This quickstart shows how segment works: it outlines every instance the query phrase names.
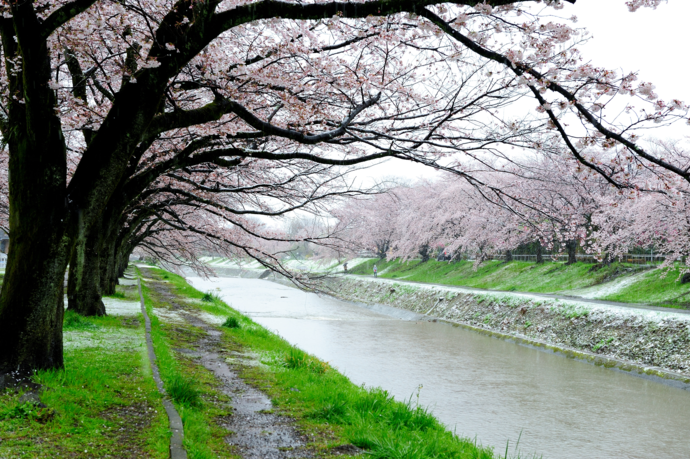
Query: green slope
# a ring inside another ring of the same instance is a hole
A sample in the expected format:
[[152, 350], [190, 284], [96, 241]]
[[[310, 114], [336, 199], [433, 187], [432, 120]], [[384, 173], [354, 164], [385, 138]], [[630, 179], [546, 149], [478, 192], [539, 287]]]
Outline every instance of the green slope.
[[500, 261], [490, 261], [483, 263], [475, 272], [472, 261], [462, 261], [454, 263], [432, 261], [422, 263], [418, 260], [403, 262], [398, 260], [386, 261], [370, 259], [351, 269], [352, 274], [369, 275], [373, 274], [373, 264], [377, 265], [380, 277], [420, 282], [511, 291], [546, 293], [559, 293], [615, 301], [637, 303], [648, 303], [674, 307], [687, 307], [690, 301], [690, 284], [681, 284], [679, 280], [679, 269], [660, 270], [623, 263], [613, 263], [607, 266], [579, 263], [571, 265], [555, 262], [539, 263], [516, 261], [507, 263]]

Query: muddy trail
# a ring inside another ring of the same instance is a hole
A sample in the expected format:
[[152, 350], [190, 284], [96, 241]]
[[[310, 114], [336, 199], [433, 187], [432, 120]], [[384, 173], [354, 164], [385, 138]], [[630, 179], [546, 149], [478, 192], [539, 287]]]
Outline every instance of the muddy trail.
[[[308, 437], [299, 432], [293, 419], [273, 413], [273, 406], [269, 397], [263, 392], [244, 380], [239, 376], [244, 365], [251, 365], [251, 358], [242, 353], [240, 349], [229, 348], [221, 339], [222, 333], [216, 326], [205, 321], [198, 311], [176, 296], [171, 290], [171, 285], [164, 281], [158, 281], [150, 270], [142, 269], [148, 285], [159, 303], [169, 307], [178, 319], [178, 324], [170, 324], [169, 331], [174, 342], [184, 342], [185, 348], [173, 349], [184, 358], [189, 358], [201, 365], [213, 374], [218, 384], [218, 390], [231, 399], [231, 414], [216, 420], [227, 432], [226, 442], [232, 446], [233, 452], [246, 459], [256, 459], [309, 458], [316, 456], [308, 446]], [[219, 400], [211, 400], [206, 403], [225, 403]], [[194, 333], [189, 333], [189, 326], [193, 326]]]

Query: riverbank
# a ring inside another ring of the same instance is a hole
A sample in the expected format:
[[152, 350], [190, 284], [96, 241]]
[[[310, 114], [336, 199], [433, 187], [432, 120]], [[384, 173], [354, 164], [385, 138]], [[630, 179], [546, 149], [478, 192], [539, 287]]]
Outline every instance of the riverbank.
[[[492, 459], [499, 455], [449, 431], [423, 407], [394, 400], [385, 390], [358, 387], [327, 364], [301, 351], [233, 309], [212, 294], [196, 291], [179, 276], [157, 269], [141, 267], [143, 299], [151, 322], [151, 335], [161, 379], [184, 425], [184, 447], [189, 458], [280, 457], [358, 457], [363, 454], [376, 458], [403, 457], [414, 459], [462, 457]], [[65, 370], [38, 373], [26, 386], [3, 388], [0, 398], [0, 457], [80, 457], [168, 457], [169, 427], [162, 400], [151, 375], [144, 337], [143, 316], [138, 302], [110, 298], [106, 306], [110, 317], [86, 318], [68, 313], [65, 323]], [[120, 297], [130, 298], [136, 285], [118, 286]]]
[[[674, 309], [690, 309], [690, 284], [681, 283], [681, 268], [677, 266], [671, 269], [658, 269], [654, 266], [645, 266], [628, 263], [594, 264], [580, 262], [570, 265], [560, 262], [547, 261], [540, 264], [522, 261], [507, 262], [495, 260], [487, 261], [475, 268], [473, 261], [443, 262], [432, 260], [425, 262], [418, 260], [383, 260], [372, 258], [358, 258], [347, 261], [349, 274], [370, 276], [373, 271], [373, 265], [377, 265], [379, 277], [407, 281], [477, 288], [502, 291], [552, 294], [589, 299], [627, 303], [634, 303]], [[335, 260], [287, 260], [282, 263], [285, 268], [297, 273], [317, 275], [344, 273], [344, 264]], [[211, 268], [220, 273], [235, 270], [242, 272], [265, 271], [264, 267], [254, 261], [242, 261], [207, 257], [202, 260]]]
[[[405, 457], [409, 458], [452, 457], [497, 458], [490, 449], [478, 447], [473, 440], [460, 438], [445, 428], [423, 407], [396, 401], [384, 390], [363, 388], [355, 385], [327, 364], [301, 351], [228, 306], [213, 294], [200, 292], [189, 286], [183, 278], [160, 270], [148, 269], [145, 274], [150, 280], [144, 293], [147, 303], [158, 320], [161, 338], [170, 343], [168, 352], [176, 361], [180, 372], [191, 380], [200, 381], [212, 377], [217, 381], [208, 388], [214, 392], [212, 399], [229, 400], [233, 410], [215, 418], [206, 408], [196, 414], [208, 425], [214, 424], [225, 430], [226, 440], [236, 446], [235, 452], [247, 457], [351, 457], [364, 453], [374, 458]], [[244, 403], [240, 396], [249, 391], [253, 391]], [[160, 347], [162, 354], [166, 355], [166, 348]], [[258, 396], [264, 402], [256, 403]]]
[[507, 291], [559, 294], [590, 299], [631, 303], [641, 303], [664, 307], [687, 309], [690, 305], [690, 284], [682, 284], [679, 268], [661, 270], [651, 266], [645, 266], [616, 262], [609, 265], [598, 265], [580, 262], [570, 265], [560, 262], [537, 263], [520, 261], [505, 262], [496, 260], [483, 262], [476, 270], [473, 261], [441, 262], [433, 260], [422, 263], [418, 260], [409, 261], [368, 259], [351, 267], [350, 274], [371, 275], [375, 264], [378, 268], [379, 277], [409, 281]]
[[508, 339], [600, 365], [663, 381], [681, 388], [690, 389], [690, 316], [672, 312], [625, 308], [584, 303], [573, 300], [556, 300], [515, 293], [478, 293], [459, 288], [407, 283], [400, 281], [349, 276], [326, 279], [321, 287], [330, 294], [342, 299], [370, 304], [383, 304], [427, 315], [432, 320], [443, 320], [501, 338]]

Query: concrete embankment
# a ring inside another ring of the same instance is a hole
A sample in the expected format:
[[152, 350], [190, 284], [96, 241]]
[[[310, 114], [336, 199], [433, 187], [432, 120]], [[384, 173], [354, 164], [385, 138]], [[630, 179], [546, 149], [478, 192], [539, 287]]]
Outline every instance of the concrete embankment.
[[322, 287], [332, 295], [344, 299], [363, 303], [388, 305], [426, 315], [432, 320], [442, 320], [500, 338], [535, 347], [599, 365], [662, 381], [668, 384], [690, 390], [690, 315], [672, 312], [620, 307], [609, 305], [545, 298], [527, 294], [509, 293], [479, 293], [460, 288], [415, 284], [386, 280], [348, 276], [331, 278], [323, 281]]

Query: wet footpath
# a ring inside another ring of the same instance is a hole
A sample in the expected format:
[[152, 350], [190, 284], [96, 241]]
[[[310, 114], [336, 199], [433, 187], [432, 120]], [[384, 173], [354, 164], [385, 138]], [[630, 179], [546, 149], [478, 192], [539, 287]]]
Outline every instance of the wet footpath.
[[239, 370], [242, 365], [251, 363], [251, 358], [223, 344], [217, 317], [202, 312], [187, 301], [174, 294], [170, 283], [160, 279], [145, 267], [141, 269], [155, 305], [153, 312], [165, 325], [170, 340], [175, 343], [185, 343], [180, 347], [174, 348], [173, 352], [184, 359], [193, 361], [201, 365], [213, 375], [216, 389], [228, 398], [206, 401], [218, 404], [217, 408], [228, 411], [220, 424], [226, 432], [225, 442], [230, 446], [229, 450], [245, 459], [309, 458], [314, 456], [308, 445], [308, 437], [299, 433], [292, 418], [274, 413], [271, 401], [266, 394], [240, 377]]

